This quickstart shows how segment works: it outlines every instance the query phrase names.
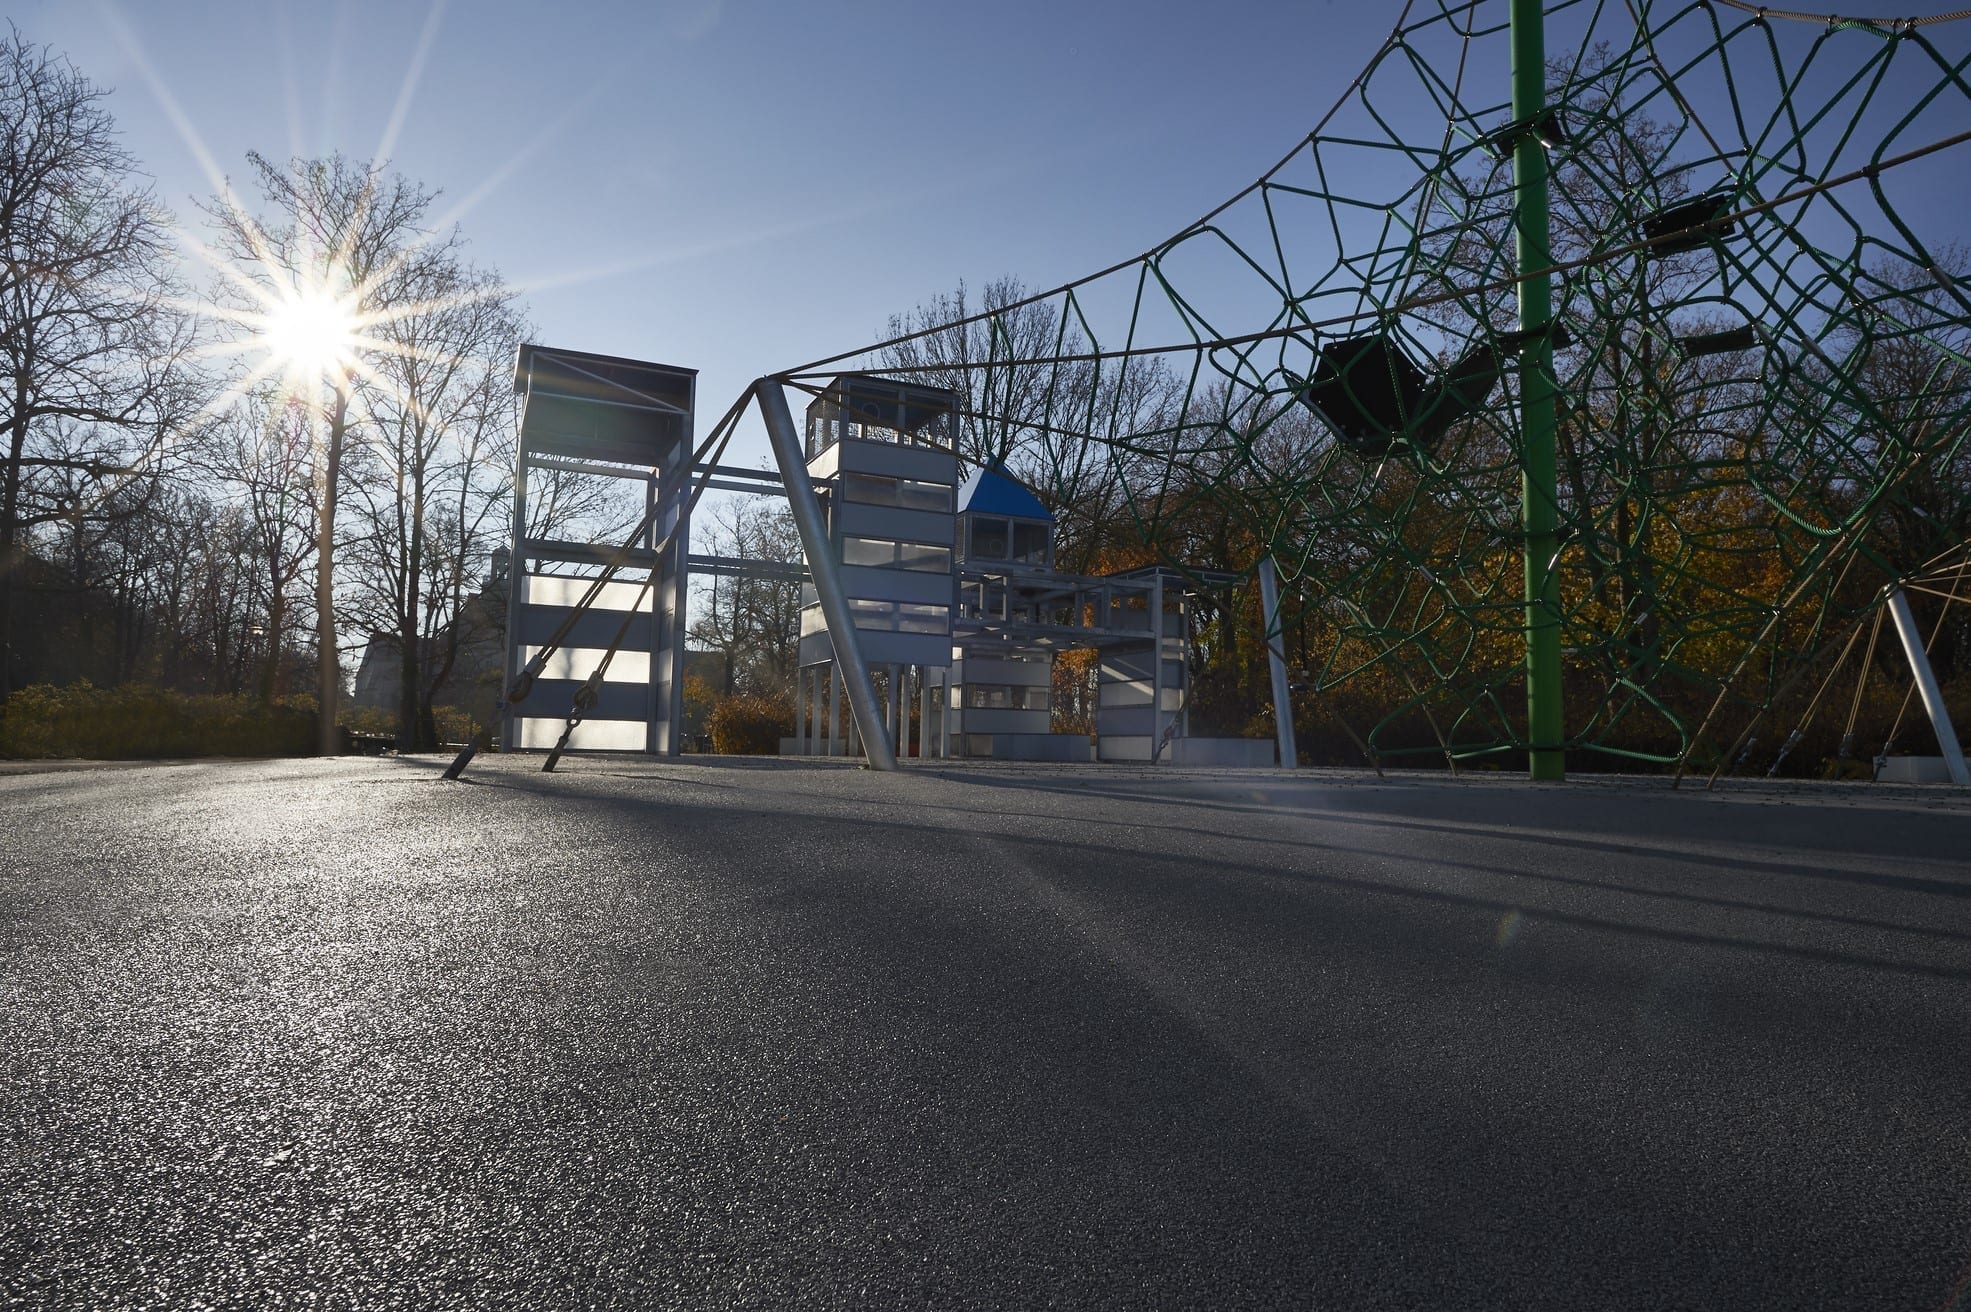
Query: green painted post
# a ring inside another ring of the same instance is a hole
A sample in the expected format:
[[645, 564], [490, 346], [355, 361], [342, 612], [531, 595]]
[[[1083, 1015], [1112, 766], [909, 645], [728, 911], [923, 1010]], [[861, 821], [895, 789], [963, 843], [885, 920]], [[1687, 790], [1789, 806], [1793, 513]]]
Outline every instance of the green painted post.
[[[1525, 620], [1530, 775], [1535, 781], [1564, 779], [1563, 726], [1557, 557], [1556, 390], [1550, 338], [1544, 333], [1552, 314], [1550, 273], [1543, 272], [1519, 283], [1520, 327], [1530, 335], [1521, 350]], [[1514, 144], [1518, 270], [1547, 269], [1552, 263], [1549, 230], [1548, 168], [1543, 146], [1532, 130], [1521, 131]], [[1544, 108], [1545, 61], [1542, 0], [1512, 0], [1510, 14], [1512, 53], [1512, 114], [1527, 129]]]

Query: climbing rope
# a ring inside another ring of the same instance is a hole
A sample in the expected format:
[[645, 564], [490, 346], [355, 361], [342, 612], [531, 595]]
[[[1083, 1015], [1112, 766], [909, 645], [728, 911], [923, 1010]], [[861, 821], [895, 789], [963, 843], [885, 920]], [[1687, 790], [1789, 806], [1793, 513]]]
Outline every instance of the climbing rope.
[[1837, 773], [1842, 765], [1853, 757], [1856, 726], [1868, 682], [1874, 667], [1874, 657], [1885, 612], [1878, 608], [1870, 625], [1870, 636], [1857, 679], [1848, 717], [1837, 753], [1836, 764]]
[[1863, 18], [1779, 9], [1748, 3], [1744, 0], [1710, 0], [1714, 3], [1763, 18], [1776, 18], [1835, 27], [1854, 26], [1884, 29], [1909, 29], [1936, 24], [1960, 21], [1971, 17], [1971, 9], [1957, 10], [1935, 15], [1900, 18], [1867, 17]]

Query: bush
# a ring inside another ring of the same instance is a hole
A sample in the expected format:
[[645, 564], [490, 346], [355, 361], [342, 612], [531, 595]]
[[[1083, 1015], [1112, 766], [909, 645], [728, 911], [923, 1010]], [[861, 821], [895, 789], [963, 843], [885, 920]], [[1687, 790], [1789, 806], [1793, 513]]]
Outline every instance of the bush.
[[211, 756], [275, 756], [312, 754], [315, 746], [315, 719], [312, 700], [306, 707], [285, 705], [266, 707], [244, 697], [181, 694], [138, 683], [104, 690], [82, 681], [63, 689], [40, 683], [14, 692], [0, 708], [0, 757], [118, 759]]
[[337, 718], [339, 727], [351, 733], [375, 736], [394, 737], [397, 730], [397, 714], [395, 710], [364, 706], [354, 706], [346, 704], [339, 705]]
[[720, 754], [770, 755], [779, 753], [779, 740], [794, 733], [794, 716], [791, 703], [752, 695], [737, 695], [718, 699], [712, 707], [709, 722], [713, 751]]
[[465, 708], [449, 705], [438, 705], [433, 710], [438, 740], [441, 745], [463, 745], [473, 740], [483, 726], [478, 718]]

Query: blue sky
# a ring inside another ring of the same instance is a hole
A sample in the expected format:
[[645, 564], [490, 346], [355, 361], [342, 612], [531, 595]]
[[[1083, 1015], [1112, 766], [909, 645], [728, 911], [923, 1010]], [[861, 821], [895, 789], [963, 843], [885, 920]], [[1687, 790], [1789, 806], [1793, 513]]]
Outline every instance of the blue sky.
[[[1289, 151], [1376, 51], [1401, 6], [1318, 0], [1208, 3], [1000, 0], [985, 6], [878, 0], [522, 4], [504, 0], [286, 2], [282, 0], [63, 0], [17, 5], [14, 20], [25, 37], [55, 46], [113, 94], [109, 106], [163, 199], [196, 225], [194, 202], [215, 190], [209, 167], [244, 178], [246, 154], [386, 153], [399, 171], [441, 191], [480, 259], [523, 288], [540, 342], [698, 367], [704, 427], [755, 377], [876, 340], [887, 317], [956, 286], [1013, 274], [1039, 290], [1138, 254], [1238, 190]], [[733, 458], [758, 463], [765, 443], [749, 432]], [[1853, 0], [1847, 12], [1892, 13], [1891, 5]], [[1939, 159], [1930, 177], [1957, 179], [1956, 160]], [[1963, 192], [1947, 180], [1936, 208]]]
[[[243, 180], [246, 154], [388, 153], [397, 170], [445, 193], [478, 257], [524, 288], [539, 342], [697, 366], [706, 424], [754, 377], [876, 339], [885, 319], [967, 279], [974, 287], [1006, 273], [1042, 288], [1135, 254], [1187, 223], [1275, 162], [1339, 93], [1384, 37], [1395, 7], [1338, 3], [1077, 3], [731, 2], [520, 4], [508, 0], [152, 3], [79, 1], [15, 6], [21, 33], [63, 51], [94, 81], [112, 88], [111, 111], [166, 202], [196, 224], [192, 202], [213, 192], [206, 162]], [[737, 454], [749, 464], [765, 452], [762, 441]]]

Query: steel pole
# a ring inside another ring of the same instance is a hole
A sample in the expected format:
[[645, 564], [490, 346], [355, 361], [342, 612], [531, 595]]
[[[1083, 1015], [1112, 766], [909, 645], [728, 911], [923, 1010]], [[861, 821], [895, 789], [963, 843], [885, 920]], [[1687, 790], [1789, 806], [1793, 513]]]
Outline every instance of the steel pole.
[[754, 386], [788, 496], [788, 500], [830, 636], [835, 663], [842, 676], [870, 767], [890, 772], [898, 767], [867, 665], [863, 659], [848, 600], [841, 587], [823, 515], [802, 455], [801, 443], [780, 384], [762, 378]]
[[1542, 0], [1512, 0], [1510, 15], [1512, 54], [1512, 113], [1521, 130], [1513, 146], [1518, 271], [1541, 270], [1519, 284], [1520, 329], [1527, 334], [1521, 353], [1524, 580], [1529, 760], [1532, 779], [1564, 779], [1564, 733], [1560, 649], [1560, 598], [1556, 565], [1559, 545], [1556, 455], [1556, 388], [1548, 326], [1552, 317], [1548, 177], [1545, 149], [1531, 128], [1544, 107], [1545, 62]]
[[1152, 765], [1159, 762], [1163, 745], [1162, 702], [1163, 642], [1163, 599], [1162, 576], [1160, 571], [1153, 580], [1149, 616], [1152, 638], [1152, 663], [1151, 680], [1152, 700], [1151, 735]]
[[1918, 686], [1920, 696], [1931, 723], [1952, 782], [1960, 786], [1971, 785], [1971, 776], [1918, 629], [1902, 588], [1897, 587], [1889, 595], [1889, 605], [1898, 635]]
[[1284, 653], [1284, 636], [1282, 631], [1276, 569], [1271, 555], [1259, 559], [1258, 574], [1269, 663], [1280, 765], [1289, 769], [1297, 768], [1297, 750], [1294, 733], [1288, 674]]

